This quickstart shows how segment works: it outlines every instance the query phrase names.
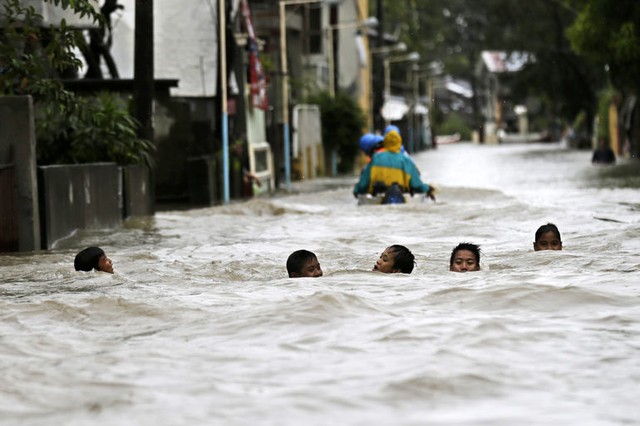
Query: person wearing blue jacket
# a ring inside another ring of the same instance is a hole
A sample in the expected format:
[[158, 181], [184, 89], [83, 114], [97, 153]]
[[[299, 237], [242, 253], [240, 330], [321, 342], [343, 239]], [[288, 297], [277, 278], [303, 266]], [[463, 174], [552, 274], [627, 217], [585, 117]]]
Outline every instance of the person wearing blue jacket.
[[427, 184], [422, 182], [419, 171], [411, 159], [401, 153], [402, 139], [399, 133], [394, 130], [387, 132], [384, 138], [383, 143], [384, 150], [375, 154], [364, 169], [357, 184], [355, 186], [353, 192], [356, 197], [360, 194], [370, 194], [374, 195], [385, 191], [396, 183], [404, 193], [426, 193], [428, 197], [434, 199], [433, 188]]
[[367, 157], [367, 161], [370, 161], [370, 159], [378, 150], [382, 149], [383, 136], [372, 133], [365, 133], [361, 138], [359, 142], [360, 147]]

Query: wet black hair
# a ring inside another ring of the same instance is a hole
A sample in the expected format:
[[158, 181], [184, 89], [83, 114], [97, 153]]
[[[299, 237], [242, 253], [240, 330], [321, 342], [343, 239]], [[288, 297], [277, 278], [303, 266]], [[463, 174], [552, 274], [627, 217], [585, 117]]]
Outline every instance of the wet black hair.
[[74, 260], [74, 266], [76, 271], [90, 271], [93, 269], [99, 270], [99, 261], [101, 257], [105, 255], [104, 251], [98, 247], [88, 247], [77, 254]]
[[407, 247], [400, 245], [393, 245], [387, 248], [394, 253], [394, 262], [393, 269], [397, 269], [403, 273], [410, 274], [415, 266], [415, 257], [412, 253]]
[[454, 261], [456, 253], [461, 250], [466, 250], [472, 252], [475, 258], [477, 264], [479, 269], [481, 251], [480, 246], [472, 243], [466, 242], [462, 242], [457, 245], [452, 251], [450, 259], [450, 267], [453, 266]]
[[556, 225], [552, 223], [548, 223], [539, 227], [535, 234], [535, 242], [537, 242], [542, 235], [548, 232], [553, 232], [559, 241], [561, 241], [561, 236], [559, 231]]
[[290, 278], [293, 273], [300, 274], [305, 263], [311, 260], [317, 259], [317, 257], [314, 253], [307, 250], [302, 249], [293, 252], [288, 258], [286, 263], [287, 271]]

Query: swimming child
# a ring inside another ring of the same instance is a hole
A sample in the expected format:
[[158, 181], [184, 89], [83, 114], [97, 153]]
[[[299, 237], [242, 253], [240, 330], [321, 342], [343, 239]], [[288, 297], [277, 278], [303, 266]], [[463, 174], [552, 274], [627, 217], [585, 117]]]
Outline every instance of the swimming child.
[[95, 270], [113, 274], [114, 273], [112, 260], [108, 258], [103, 250], [98, 247], [88, 247], [77, 254], [74, 260], [74, 266], [76, 271], [88, 271]]
[[415, 257], [407, 247], [400, 245], [393, 245], [386, 248], [382, 253], [372, 269], [375, 271], [386, 273], [403, 273], [410, 274], [414, 268], [415, 262]]
[[464, 242], [457, 245], [452, 251], [450, 259], [450, 271], [457, 272], [463, 272], [480, 271], [480, 257], [481, 251], [478, 245], [471, 243]]
[[538, 228], [535, 234], [535, 240], [533, 244], [534, 251], [547, 250], [562, 250], [562, 245], [561, 236], [557, 226], [551, 223], [548, 223]]
[[323, 274], [320, 264], [315, 254], [307, 250], [297, 250], [288, 257], [286, 264], [289, 278], [304, 277], [321, 277]]

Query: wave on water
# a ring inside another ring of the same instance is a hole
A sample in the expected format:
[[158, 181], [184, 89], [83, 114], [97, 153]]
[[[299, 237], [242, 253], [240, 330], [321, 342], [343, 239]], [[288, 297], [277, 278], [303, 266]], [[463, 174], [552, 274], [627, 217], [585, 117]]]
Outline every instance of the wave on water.
[[280, 296], [274, 300], [264, 300], [259, 303], [253, 301], [247, 307], [246, 316], [237, 318], [227, 325], [238, 331], [237, 327], [255, 327], [259, 329], [267, 324], [272, 327], [296, 328], [302, 326], [319, 326], [323, 329], [329, 329], [334, 321], [339, 321], [346, 318], [355, 318], [363, 316], [374, 316], [385, 312], [382, 307], [358, 295], [344, 292], [321, 290], [313, 290], [307, 294], [300, 294], [299, 288], [294, 295], [288, 297]]
[[361, 296], [350, 293], [321, 291], [317, 291], [307, 296], [299, 296], [289, 305], [290, 311], [288, 318], [297, 319], [302, 322], [316, 321], [321, 322], [340, 316], [356, 316], [364, 314], [379, 313], [383, 311], [380, 306], [367, 300]]
[[78, 322], [88, 321], [99, 323], [104, 320], [106, 323], [119, 324], [121, 319], [126, 317], [129, 321], [136, 317], [144, 317], [148, 319], [153, 317], [162, 318], [166, 315], [160, 308], [147, 303], [137, 302], [122, 297], [104, 296], [94, 297], [70, 297], [68, 301], [48, 299], [17, 304], [12, 304], [16, 314], [23, 318], [30, 316], [39, 316], [50, 320], [73, 323]]
[[507, 386], [501, 386], [501, 382], [495, 379], [495, 375], [489, 374], [485, 375], [477, 373], [446, 371], [426, 371], [422, 374], [411, 374], [408, 378], [391, 380], [382, 391], [383, 397], [398, 400], [430, 400], [434, 398], [441, 399], [454, 396], [467, 398], [480, 397], [496, 397], [509, 390]]
[[[250, 216], [250, 217], [281, 216], [287, 214], [315, 214], [328, 212], [328, 208], [321, 203], [313, 202], [309, 202], [302, 199], [296, 200], [296, 196], [291, 196], [287, 198], [271, 197], [256, 198], [239, 203], [176, 212], [162, 212], [157, 215], [167, 220], [183, 218], [183, 217], [196, 219], [213, 215]], [[323, 198], [320, 192], [314, 196], [316, 201]]]
[[[413, 156], [428, 179], [443, 182], [437, 203], [358, 207], [350, 190], [357, 177], [303, 183], [312, 189], [201, 209], [158, 212], [152, 220], [127, 222], [123, 229], [82, 231], [52, 251], [0, 256], [1, 366], [5, 375], [0, 385], [0, 423], [92, 425], [134, 424], [163, 425], [219, 424], [318, 425], [583, 425], [638, 424], [637, 407], [640, 287], [638, 283], [640, 239], [638, 189], [593, 184], [599, 172], [591, 168], [589, 153], [559, 150], [553, 146], [485, 146], [457, 143]], [[383, 274], [370, 271], [384, 249], [392, 244], [404, 244], [415, 254], [416, 266], [411, 274]], [[115, 265], [116, 274], [73, 271], [74, 253], [91, 244], [103, 247]], [[287, 278], [286, 261], [291, 252], [304, 248], [316, 253], [325, 275], [320, 278]], [[461, 274], [448, 271], [451, 249], [464, 240], [482, 247], [481, 271]], [[533, 252], [534, 230], [546, 222], [557, 223], [562, 233], [563, 251]]]

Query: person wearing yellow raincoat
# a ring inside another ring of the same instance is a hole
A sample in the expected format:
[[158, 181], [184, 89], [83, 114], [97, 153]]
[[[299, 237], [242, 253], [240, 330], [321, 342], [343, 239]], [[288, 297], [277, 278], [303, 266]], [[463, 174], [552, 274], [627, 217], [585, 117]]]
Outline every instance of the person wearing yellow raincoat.
[[433, 188], [427, 184], [422, 182], [418, 169], [410, 158], [401, 153], [402, 139], [398, 131], [392, 130], [385, 135], [383, 142], [383, 146], [384, 150], [375, 154], [362, 172], [359, 181], [355, 186], [353, 192], [356, 197], [360, 194], [370, 194], [374, 195], [384, 192], [396, 183], [403, 193], [426, 193], [429, 197], [433, 199]]

